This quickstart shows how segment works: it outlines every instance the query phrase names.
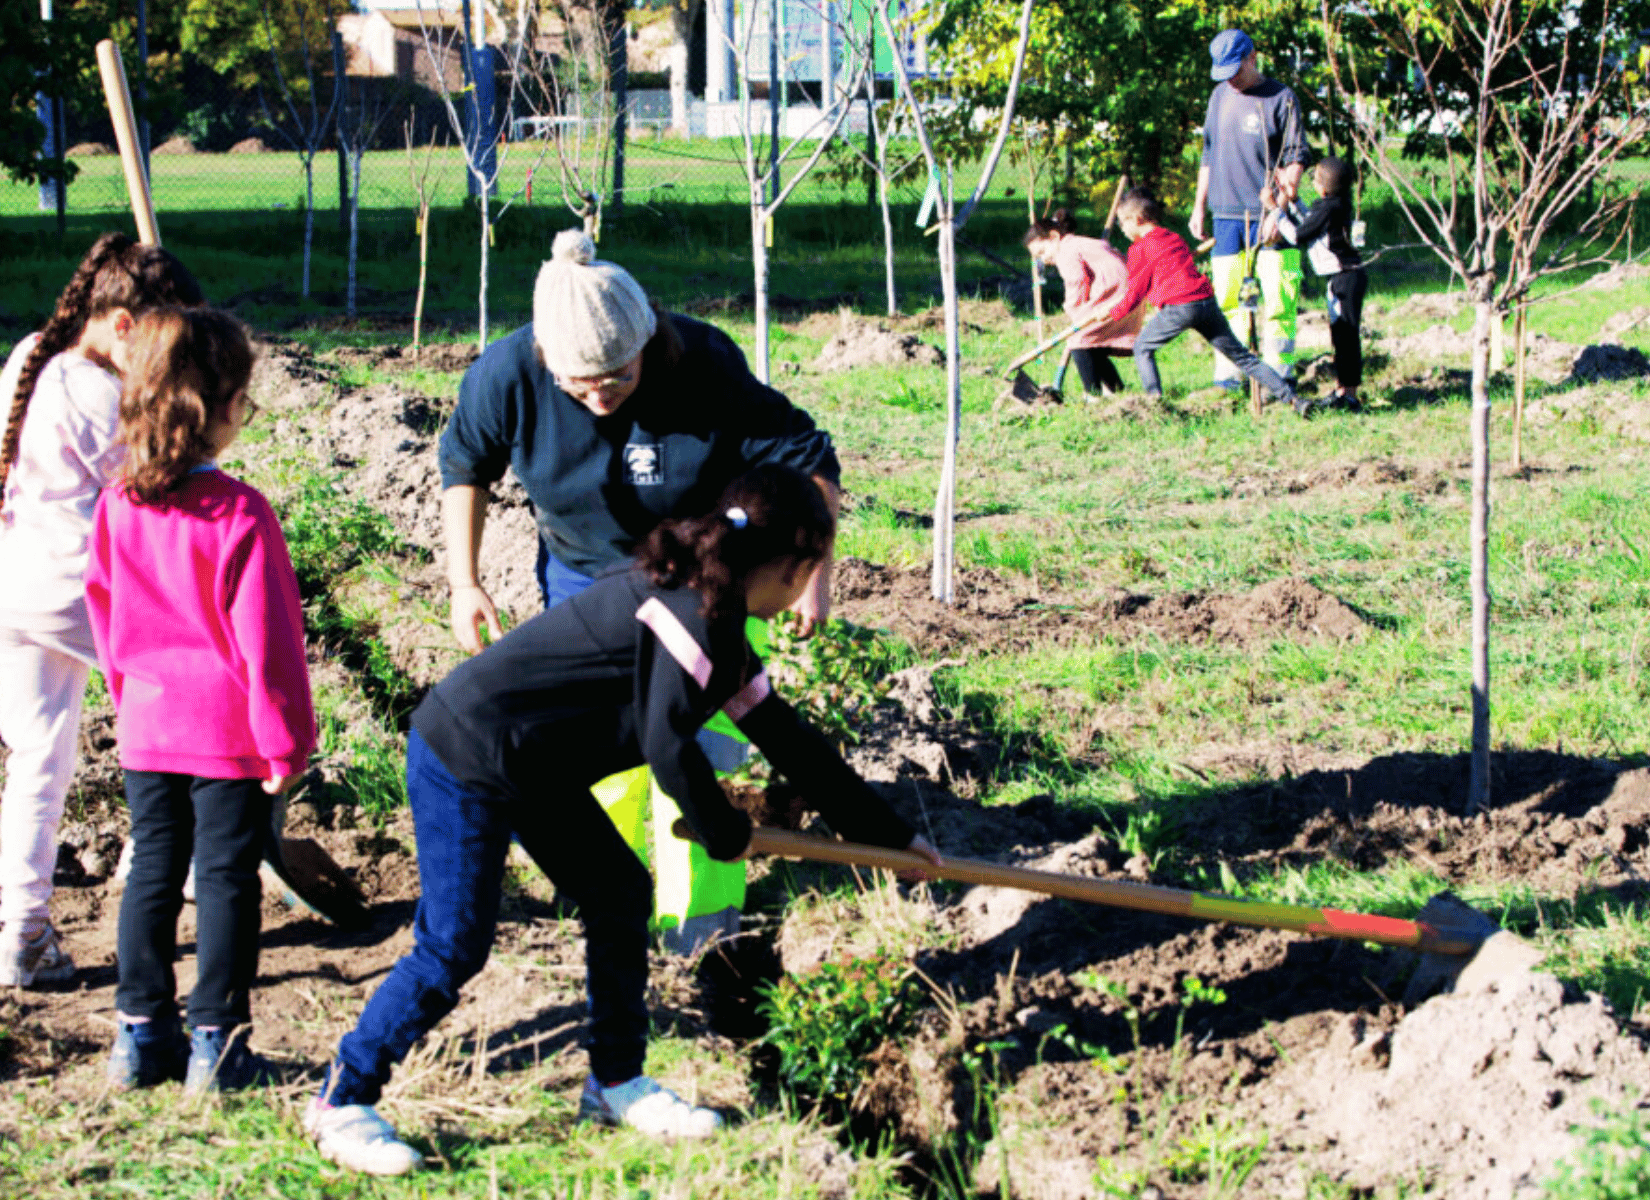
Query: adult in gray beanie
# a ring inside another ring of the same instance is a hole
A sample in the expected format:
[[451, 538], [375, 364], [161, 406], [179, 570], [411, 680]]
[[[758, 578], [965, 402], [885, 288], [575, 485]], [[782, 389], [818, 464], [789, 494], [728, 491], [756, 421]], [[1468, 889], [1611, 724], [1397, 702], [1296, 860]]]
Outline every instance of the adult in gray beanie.
[[[666, 518], [707, 513], [731, 481], [761, 463], [787, 464], [813, 477], [836, 511], [840, 469], [830, 437], [803, 411], [753, 376], [741, 351], [725, 333], [702, 321], [660, 311], [625, 268], [596, 258], [594, 243], [581, 230], [560, 232], [534, 288], [533, 322], [489, 347], [466, 374], [439, 452], [453, 633], [466, 651], [480, 651], [483, 625], [495, 640], [503, 634], [494, 602], [481, 583], [479, 556], [490, 488], [510, 468], [532, 500], [539, 529], [537, 576], [546, 608], [583, 590], [599, 572], [630, 560], [641, 540]], [[736, 930], [744, 867], [705, 860], [679, 870], [660, 852], [657, 883], [659, 919], [690, 945], [701, 933]], [[830, 561], [826, 561], [795, 608], [808, 629], [829, 613]], [[729, 770], [743, 753], [710, 733], [702, 740], [714, 767]]]

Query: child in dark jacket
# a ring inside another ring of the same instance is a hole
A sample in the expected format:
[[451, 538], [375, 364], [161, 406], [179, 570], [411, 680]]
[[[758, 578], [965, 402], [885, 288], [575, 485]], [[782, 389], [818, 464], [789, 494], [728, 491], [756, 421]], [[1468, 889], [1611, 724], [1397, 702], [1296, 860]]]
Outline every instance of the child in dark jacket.
[[1210, 281], [1196, 269], [1191, 250], [1183, 239], [1161, 225], [1165, 213], [1148, 190], [1137, 188], [1128, 192], [1118, 206], [1117, 223], [1132, 243], [1127, 259], [1129, 277], [1127, 290], [1106, 319], [1115, 320], [1146, 300], [1157, 309], [1136, 338], [1133, 353], [1141, 385], [1148, 394], [1160, 398], [1162, 390], [1154, 354], [1187, 330], [1192, 328], [1249, 377], [1256, 379], [1274, 400], [1291, 405], [1303, 418], [1311, 412], [1277, 373], [1238, 341], [1220, 308]]
[[322, 1155], [346, 1167], [377, 1174], [405, 1174], [422, 1160], [373, 1109], [396, 1063], [457, 1004], [459, 990], [485, 963], [494, 939], [506, 852], [513, 836], [581, 914], [586, 937], [590, 1072], [580, 1102], [579, 1117], [666, 1137], [708, 1137], [722, 1124], [714, 1110], [694, 1106], [642, 1075], [648, 1028], [645, 994], [652, 881], [590, 792], [591, 783], [646, 762], [714, 859], [737, 861], [749, 848], [750, 821], [729, 804], [695, 735], [715, 711], [725, 711], [783, 775], [809, 789], [809, 797], [838, 833], [853, 840], [917, 851], [938, 864], [938, 855], [851, 770], [826, 740], [774, 692], [744, 633], [747, 615], [769, 619], [793, 603], [831, 548], [835, 525], [820, 487], [795, 468], [766, 464], [736, 479], [706, 517], [666, 521], [645, 539], [635, 565], [604, 573], [593, 585], [513, 630], [439, 683], [413, 715], [408, 748], [408, 793], [415, 824], [422, 889], [412, 951], [395, 966], [344, 1040], [304, 1120]]
[[[298, 586], [279, 524], [262, 494], [218, 470], [214, 460], [234, 441], [251, 408], [246, 391], [254, 356], [245, 329], [223, 312], [165, 308], [137, 320], [120, 409], [120, 439], [128, 451], [121, 477], [103, 491], [96, 508], [86, 581], [87, 603], [99, 658], [117, 714], [117, 737], [131, 815], [133, 858], [121, 905], [118, 934], [117, 1037], [107, 1073], [115, 1086], [146, 1086], [181, 1075], [189, 1092], [231, 1090], [262, 1081], [266, 1067], [247, 1045], [250, 994], [258, 968], [261, 894], [259, 868], [270, 836], [273, 798], [300, 779], [316, 741]], [[196, 869], [198, 979], [189, 999], [190, 1040], [186, 1047], [178, 1021], [173, 968], [184, 883], [193, 856]]]
[[[1313, 168], [1313, 181], [1321, 196], [1309, 209], [1302, 209], [1298, 200], [1275, 210], [1278, 232], [1288, 241], [1306, 251], [1311, 269], [1326, 280], [1327, 303], [1337, 385], [1329, 406], [1358, 410], [1361, 406], [1357, 394], [1362, 379], [1361, 314], [1367, 290], [1367, 276], [1351, 233], [1353, 213], [1350, 197], [1353, 175], [1351, 165], [1339, 157], [1327, 156]], [[1269, 189], [1261, 198], [1268, 208], [1274, 207], [1274, 198]]]

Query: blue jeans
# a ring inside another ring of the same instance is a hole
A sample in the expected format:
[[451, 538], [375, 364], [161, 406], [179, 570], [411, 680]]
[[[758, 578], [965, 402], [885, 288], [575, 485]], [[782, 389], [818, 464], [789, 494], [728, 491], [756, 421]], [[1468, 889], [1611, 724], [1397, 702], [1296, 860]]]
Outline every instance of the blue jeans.
[[648, 1028], [645, 994], [652, 879], [589, 792], [589, 780], [576, 775], [535, 781], [532, 797], [496, 795], [468, 787], [453, 777], [415, 730], [408, 737], [407, 784], [416, 832], [421, 894], [416, 913], [414, 949], [397, 963], [369, 1001], [354, 1030], [344, 1037], [321, 1093], [332, 1105], [375, 1104], [396, 1063], [457, 1004], [461, 987], [485, 965], [494, 940], [506, 853], [513, 833], [561, 894], [576, 902], [585, 928], [589, 1010], [588, 1049], [592, 1073], [606, 1084], [626, 1081], [642, 1073]]
[[1216, 300], [1211, 297], [1190, 303], [1166, 306], [1152, 315], [1136, 338], [1133, 354], [1142, 389], [1149, 393], [1161, 394], [1161, 383], [1154, 354], [1189, 329], [1195, 330], [1217, 350], [1247, 375], [1257, 380], [1276, 401], [1291, 404], [1296, 396], [1275, 370], [1262, 361], [1237, 340]]
[[535, 577], [539, 585], [545, 609], [551, 608], [588, 588], [594, 581], [592, 577], [583, 574], [567, 566], [551, 555], [541, 536], [537, 544], [537, 560], [535, 566]]

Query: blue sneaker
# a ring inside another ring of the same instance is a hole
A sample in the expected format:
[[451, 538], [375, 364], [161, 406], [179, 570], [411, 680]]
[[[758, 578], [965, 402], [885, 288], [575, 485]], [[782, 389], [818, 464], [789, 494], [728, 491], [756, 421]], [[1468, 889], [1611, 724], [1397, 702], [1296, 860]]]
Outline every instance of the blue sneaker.
[[174, 1017], [170, 1019], [137, 1023], [120, 1022], [115, 1043], [106, 1066], [106, 1080], [117, 1089], [145, 1088], [184, 1078], [189, 1051], [179, 1021]]
[[226, 1028], [192, 1028], [190, 1049], [184, 1083], [184, 1093], [194, 1094], [240, 1090], [272, 1082], [273, 1074], [266, 1060], [251, 1050], [248, 1044], [251, 1025], [238, 1025]]

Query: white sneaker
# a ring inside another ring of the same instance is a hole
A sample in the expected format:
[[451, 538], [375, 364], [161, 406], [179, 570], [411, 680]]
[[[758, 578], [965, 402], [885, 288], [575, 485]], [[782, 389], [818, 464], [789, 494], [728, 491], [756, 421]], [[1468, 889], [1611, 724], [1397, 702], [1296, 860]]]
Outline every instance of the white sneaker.
[[39, 984], [66, 982], [74, 977], [75, 966], [71, 956], [63, 950], [56, 929], [50, 925], [33, 941], [25, 941], [19, 925], [7, 924], [0, 932], [0, 986], [29, 988]]
[[707, 1138], [719, 1131], [723, 1123], [721, 1116], [713, 1110], [692, 1105], [650, 1078], [642, 1076], [612, 1087], [604, 1087], [592, 1076], [587, 1079], [579, 1104], [578, 1119], [613, 1126], [627, 1126], [653, 1137]]
[[406, 1174], [422, 1165], [422, 1155], [400, 1140], [392, 1126], [376, 1113], [373, 1107], [361, 1105], [331, 1106], [316, 1098], [310, 1101], [303, 1118], [304, 1129], [314, 1140], [323, 1157], [345, 1168], [371, 1174], [389, 1176]]

